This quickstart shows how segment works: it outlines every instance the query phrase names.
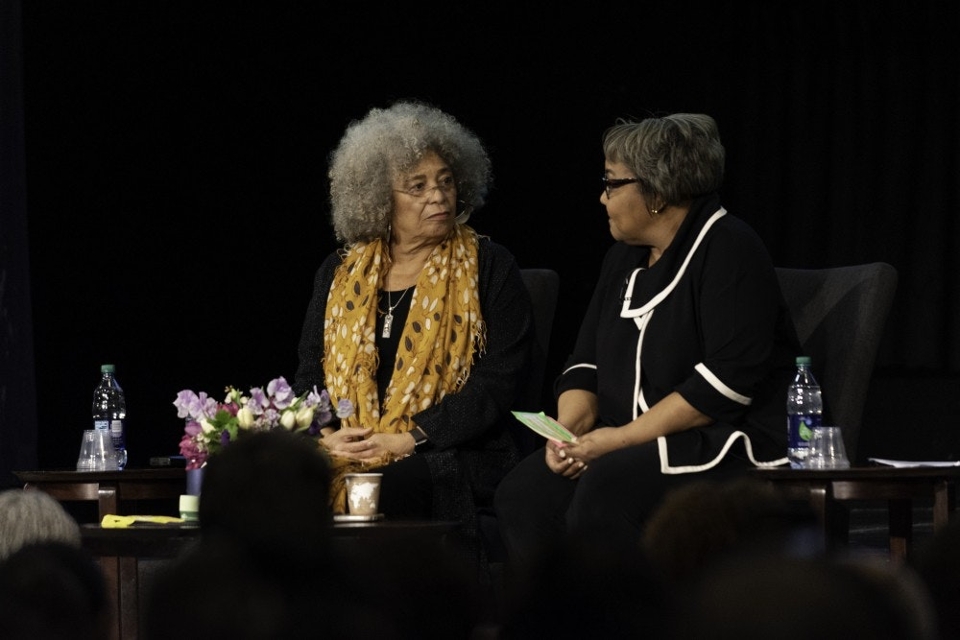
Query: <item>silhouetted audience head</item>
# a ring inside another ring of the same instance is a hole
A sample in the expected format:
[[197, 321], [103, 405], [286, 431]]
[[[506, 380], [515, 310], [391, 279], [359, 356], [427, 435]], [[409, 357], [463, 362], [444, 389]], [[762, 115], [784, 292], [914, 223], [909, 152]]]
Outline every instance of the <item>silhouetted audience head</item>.
[[724, 560], [710, 566], [699, 579], [690, 583], [678, 600], [679, 607], [671, 628], [672, 637], [678, 640], [720, 639], [755, 640], [847, 640], [851, 638], [869, 638], [873, 640], [937, 640], [936, 630], [930, 625], [931, 617], [924, 591], [916, 589], [919, 583], [905, 578], [899, 573], [826, 558], [800, 558], [783, 555], [759, 554]]
[[330, 530], [332, 515], [329, 505], [330, 470], [326, 459], [313, 441], [298, 434], [278, 430], [244, 435], [210, 459], [204, 471], [199, 508], [201, 541], [155, 575], [147, 591], [142, 626], [148, 639], [159, 640], [174, 637], [184, 640], [221, 638], [234, 640], [285, 639], [394, 637], [389, 623], [352, 583], [330, 554]]
[[361, 640], [367, 638], [396, 639], [391, 626], [378, 609], [367, 601], [365, 592], [351, 587], [339, 569], [303, 558], [303, 567], [297, 568], [292, 563], [298, 559], [293, 555], [278, 565], [275, 555], [267, 556], [253, 551], [232, 537], [204, 533], [201, 542], [157, 574], [146, 593], [146, 605], [141, 621], [141, 630], [146, 640], [215, 640], [270, 640], [280, 638], [287, 640], [311, 640], [317, 638], [342, 638], [346, 640]]
[[718, 560], [740, 552], [779, 551], [804, 539], [804, 533], [815, 525], [814, 515], [807, 508], [796, 508], [784, 501], [775, 488], [764, 482], [750, 477], [722, 482], [697, 480], [669, 492], [646, 524], [641, 541], [642, 547], [652, 563], [667, 581], [675, 583], [697, 577], [702, 570]]
[[610, 553], [604, 549], [568, 541], [552, 548], [550, 554], [543, 554], [507, 580], [499, 639], [508, 640], [535, 638], [644, 638], [651, 639], [662, 638], [672, 605], [671, 597], [638, 548], [636, 554]]
[[420, 640], [447, 640], [453, 638], [470, 638], [475, 626], [491, 619], [488, 603], [477, 576], [476, 566], [453, 546], [452, 532], [445, 539], [413, 530], [408, 532], [396, 531], [386, 536], [354, 539], [338, 538], [337, 554], [348, 574], [351, 587], [345, 587], [374, 605], [379, 615], [388, 622], [398, 637]]
[[244, 544], [264, 553], [289, 553], [298, 557], [327, 549], [323, 541], [328, 534], [332, 516], [328, 500], [331, 472], [325, 455], [319, 451], [314, 441], [301, 435], [279, 430], [244, 435], [210, 459], [205, 468], [199, 507], [200, 525], [203, 535], [211, 533], [235, 537]]
[[45, 541], [60, 542], [79, 548], [81, 544], [81, 537], [79, 525], [57, 500], [41, 490], [10, 489], [0, 492], [0, 561], [26, 545]]
[[111, 636], [109, 632], [113, 610], [108, 598], [104, 579], [98, 564], [87, 552], [75, 545], [56, 541], [29, 542], [0, 562], [0, 638], [7, 640], [105, 640]]
[[146, 595], [141, 627], [147, 640], [229, 638], [233, 640], [340, 638], [345, 639], [429, 639], [468, 638], [488, 611], [474, 568], [439, 537], [400, 527], [382, 535], [332, 537], [333, 518], [329, 505], [330, 469], [326, 458], [311, 440], [279, 430], [242, 436], [209, 460], [205, 469], [199, 504], [200, 542], [154, 575]]

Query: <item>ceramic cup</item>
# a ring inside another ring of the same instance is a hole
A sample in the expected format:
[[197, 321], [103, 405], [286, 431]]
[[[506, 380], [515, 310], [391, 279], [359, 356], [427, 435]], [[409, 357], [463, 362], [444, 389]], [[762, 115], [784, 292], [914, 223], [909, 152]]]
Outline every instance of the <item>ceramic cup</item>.
[[118, 469], [116, 453], [110, 431], [106, 430], [92, 430], [84, 430], [77, 465], [77, 471], [109, 471]]
[[179, 497], [179, 505], [180, 517], [186, 522], [199, 522], [199, 496], [186, 494]]
[[840, 427], [832, 426], [821, 426], [813, 429], [809, 445], [809, 453], [804, 467], [811, 469], [842, 469], [849, 468], [850, 464], [845, 452], [845, 448]]
[[382, 473], [353, 473], [345, 475], [345, 481], [347, 508], [349, 515], [374, 515], [378, 513], [378, 506]]

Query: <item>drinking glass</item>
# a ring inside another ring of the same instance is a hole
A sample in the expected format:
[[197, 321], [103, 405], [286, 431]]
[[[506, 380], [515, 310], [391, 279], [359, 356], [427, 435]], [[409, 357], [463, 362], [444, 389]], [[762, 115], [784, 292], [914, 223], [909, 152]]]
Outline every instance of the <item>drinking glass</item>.
[[806, 460], [805, 467], [809, 469], [845, 469], [851, 467], [847, 457], [840, 427], [834, 426], [821, 426], [813, 429], [809, 447], [809, 454]]
[[77, 471], [109, 471], [118, 469], [116, 451], [113, 444], [112, 436], [109, 430], [90, 429], [84, 431], [77, 463]]

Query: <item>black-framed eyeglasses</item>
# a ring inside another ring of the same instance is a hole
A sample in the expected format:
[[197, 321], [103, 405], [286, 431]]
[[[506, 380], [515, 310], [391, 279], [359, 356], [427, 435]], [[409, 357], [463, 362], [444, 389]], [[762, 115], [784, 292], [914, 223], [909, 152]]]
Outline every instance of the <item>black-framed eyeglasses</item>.
[[638, 178], [626, 178], [616, 179], [603, 176], [601, 180], [608, 200], [612, 196], [612, 191], [627, 184], [635, 183], [639, 183], [642, 181]]

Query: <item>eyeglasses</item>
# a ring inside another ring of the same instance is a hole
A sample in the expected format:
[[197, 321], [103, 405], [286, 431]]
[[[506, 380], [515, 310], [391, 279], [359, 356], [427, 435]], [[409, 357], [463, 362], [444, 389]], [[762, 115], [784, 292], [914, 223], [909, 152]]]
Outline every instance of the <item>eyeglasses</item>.
[[438, 190], [444, 193], [448, 193], [456, 188], [456, 182], [452, 175], [441, 177], [433, 187], [427, 187], [426, 183], [422, 181], [415, 182], [410, 186], [405, 189], [395, 189], [394, 191], [406, 194], [418, 200], [427, 200], [431, 192]]
[[601, 178], [601, 180], [608, 199], [612, 196], [612, 191], [627, 184], [642, 182], [639, 178], [632, 178], [612, 179], [605, 176]]

